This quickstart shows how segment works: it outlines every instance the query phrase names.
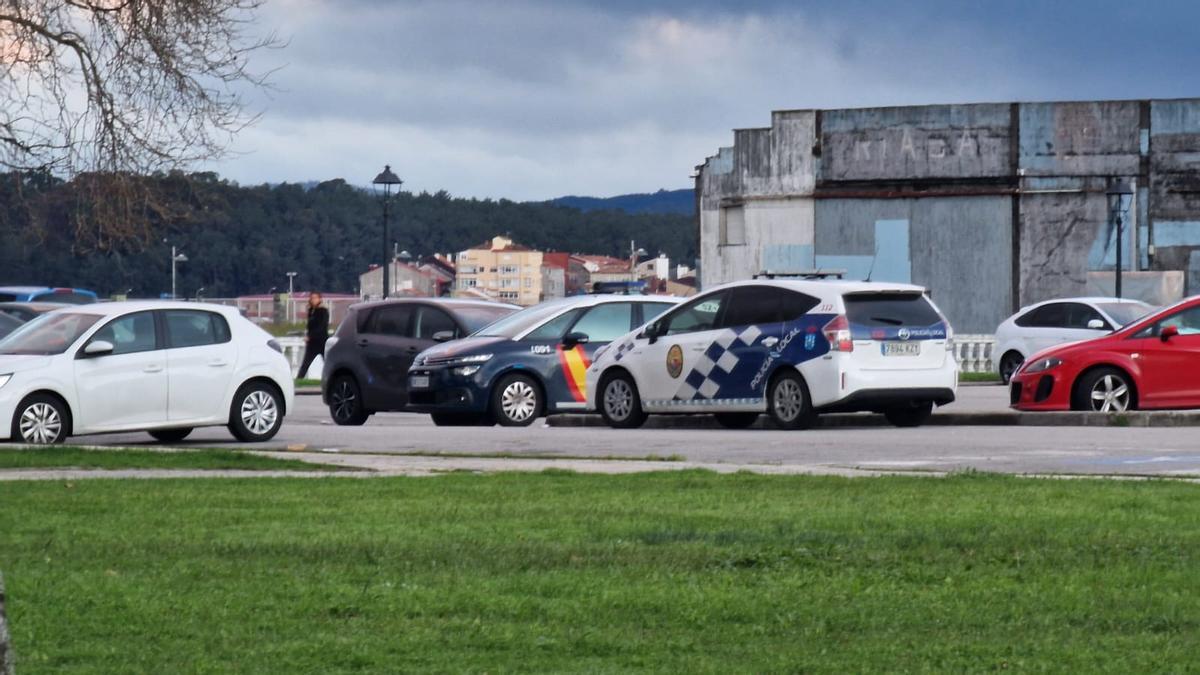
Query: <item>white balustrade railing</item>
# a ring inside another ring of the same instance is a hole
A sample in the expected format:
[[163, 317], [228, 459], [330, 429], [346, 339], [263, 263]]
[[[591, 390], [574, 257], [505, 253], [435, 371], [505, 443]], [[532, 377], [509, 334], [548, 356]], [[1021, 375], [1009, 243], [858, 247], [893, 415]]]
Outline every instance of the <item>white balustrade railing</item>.
[[[995, 371], [994, 359], [995, 339], [993, 335], [979, 334], [956, 334], [954, 338], [954, 357], [959, 365], [960, 371], [970, 373]], [[302, 361], [306, 341], [301, 337], [281, 337], [276, 339], [292, 367], [293, 375], [297, 375]], [[317, 357], [308, 374], [309, 379], [320, 379], [323, 365], [322, 357]]]
[[995, 339], [994, 335], [978, 334], [955, 334], [954, 339], [954, 356], [959, 366], [961, 372], [973, 373], [984, 372], [994, 372], [994, 360]]

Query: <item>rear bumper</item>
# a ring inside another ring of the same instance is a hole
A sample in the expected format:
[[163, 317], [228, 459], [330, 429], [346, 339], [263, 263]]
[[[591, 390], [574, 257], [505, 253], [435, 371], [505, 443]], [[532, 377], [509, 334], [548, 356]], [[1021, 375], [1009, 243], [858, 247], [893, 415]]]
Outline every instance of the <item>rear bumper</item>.
[[840, 400], [817, 408], [817, 412], [823, 413], [840, 412], [882, 412], [892, 408], [927, 402], [940, 406], [953, 402], [956, 398], [955, 389], [947, 387], [924, 387], [916, 388], [863, 389], [854, 392]]

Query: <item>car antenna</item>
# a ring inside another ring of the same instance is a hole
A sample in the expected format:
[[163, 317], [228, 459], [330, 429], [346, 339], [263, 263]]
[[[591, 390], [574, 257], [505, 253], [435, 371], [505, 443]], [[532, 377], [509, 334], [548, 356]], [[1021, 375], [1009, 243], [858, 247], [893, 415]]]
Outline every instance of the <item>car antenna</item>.
[[863, 280], [866, 282], [870, 282], [872, 277], [875, 264], [878, 257], [879, 249], [879, 244], [877, 240], [875, 243], [875, 248], [872, 260], [866, 278]]

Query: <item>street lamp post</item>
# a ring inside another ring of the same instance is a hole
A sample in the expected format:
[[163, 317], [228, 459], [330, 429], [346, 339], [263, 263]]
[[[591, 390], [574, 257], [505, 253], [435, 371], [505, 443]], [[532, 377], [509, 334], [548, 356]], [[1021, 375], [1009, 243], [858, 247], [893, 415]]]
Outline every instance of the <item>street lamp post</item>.
[[176, 246], [172, 245], [171, 250], [171, 299], [173, 300], [177, 298], [176, 291], [177, 287], [176, 285], [177, 273], [176, 269], [177, 263], [189, 261], [186, 255], [181, 253], [177, 253]]
[[389, 225], [389, 205], [392, 187], [395, 186], [398, 193], [403, 181], [396, 176], [390, 169], [390, 165], [385, 165], [384, 171], [378, 174], [372, 182], [383, 201], [383, 255], [382, 298], [386, 299], [389, 295], [389, 271], [391, 263], [390, 256], [391, 251]]
[[1123, 222], [1125, 213], [1129, 210], [1126, 200], [1127, 196], [1132, 201], [1133, 189], [1130, 179], [1118, 179], [1110, 179], [1106, 193], [1109, 203], [1109, 212], [1110, 222], [1115, 226], [1116, 238], [1115, 252], [1116, 256], [1115, 275], [1115, 297], [1122, 298], [1123, 244]]
[[287, 319], [289, 323], [293, 322], [295, 317], [293, 297], [294, 291], [294, 278], [298, 273], [294, 271], [285, 273], [289, 280], [288, 304], [287, 313]]
[[630, 240], [630, 247], [631, 252], [630, 257], [630, 273], [632, 282], [637, 282], [638, 280], [636, 268], [636, 264], [638, 256], [646, 255], [647, 251], [643, 248], [636, 248], [634, 240]]

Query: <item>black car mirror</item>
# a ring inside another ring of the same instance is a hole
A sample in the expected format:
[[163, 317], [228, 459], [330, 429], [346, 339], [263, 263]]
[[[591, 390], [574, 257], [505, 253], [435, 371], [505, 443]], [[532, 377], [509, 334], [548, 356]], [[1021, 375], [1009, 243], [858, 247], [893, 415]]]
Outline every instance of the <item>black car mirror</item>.
[[564, 336], [562, 343], [564, 347], [571, 348], [580, 344], [586, 344], [590, 341], [590, 337], [586, 334], [581, 332], [571, 332]]
[[447, 342], [455, 339], [455, 332], [450, 330], [448, 330], [435, 332], [431, 338], [436, 342]]
[[652, 344], [656, 342], [660, 334], [661, 326], [658, 322], [649, 325], [638, 337], [642, 337], [648, 339], [649, 343]]

